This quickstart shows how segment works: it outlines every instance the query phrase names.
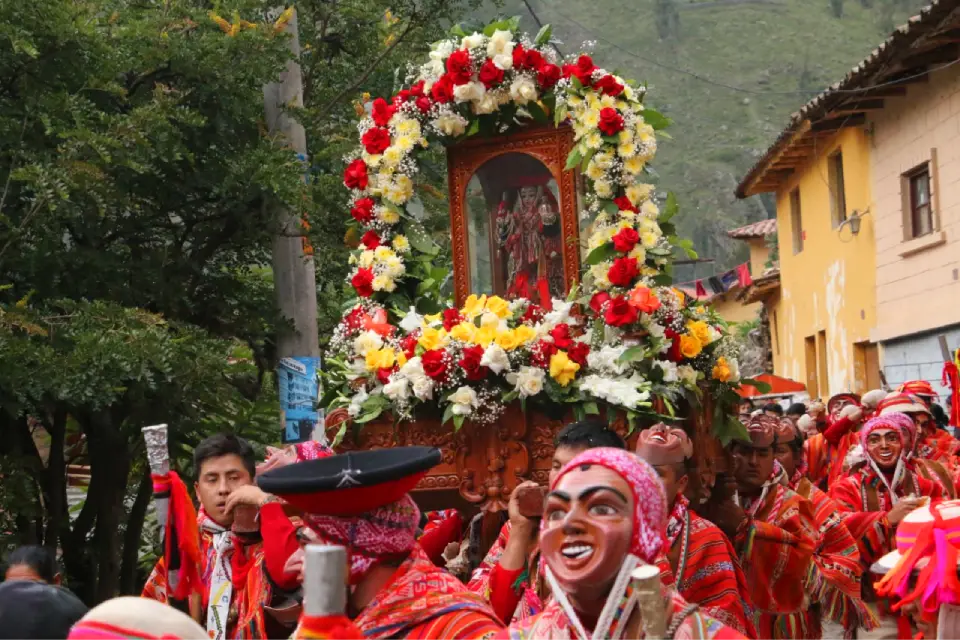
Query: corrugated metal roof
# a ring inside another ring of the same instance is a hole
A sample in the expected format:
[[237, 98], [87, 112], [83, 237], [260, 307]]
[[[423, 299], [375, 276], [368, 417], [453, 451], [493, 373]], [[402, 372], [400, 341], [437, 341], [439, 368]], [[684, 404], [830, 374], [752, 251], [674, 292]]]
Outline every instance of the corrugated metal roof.
[[727, 232], [729, 237], [739, 239], [760, 238], [776, 234], [777, 228], [776, 219], [765, 219]]
[[[869, 97], [866, 90], [880, 85], [895, 84], [910, 78], [896, 77], [896, 63], [916, 52], [915, 45], [960, 8], [960, 0], [933, 0], [930, 5], [897, 29], [865, 59], [858, 64], [841, 80], [819, 94], [791, 116], [789, 123], [761, 158], [742, 179], [735, 192], [739, 199], [754, 194], [750, 191], [780, 154], [809, 132], [810, 124], [822, 118], [845, 102]], [[855, 124], [851, 118], [850, 125]]]

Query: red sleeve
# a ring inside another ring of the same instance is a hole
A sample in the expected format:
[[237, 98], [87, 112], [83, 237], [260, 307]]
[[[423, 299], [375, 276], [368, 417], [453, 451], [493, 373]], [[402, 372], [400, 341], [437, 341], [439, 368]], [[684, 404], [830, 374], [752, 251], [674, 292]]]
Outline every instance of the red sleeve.
[[442, 553], [450, 542], [459, 542], [462, 525], [462, 520], [458, 513], [441, 521], [434, 527], [424, 532], [418, 541], [427, 555], [435, 565], [442, 568], [445, 564]]
[[505, 624], [509, 625], [513, 617], [521, 598], [522, 588], [518, 590], [515, 586], [524, 569], [510, 570], [504, 570], [498, 562], [492, 569], [489, 580], [489, 599], [491, 606], [499, 619]]
[[828, 418], [828, 427], [824, 430], [823, 435], [827, 442], [835, 445], [839, 443], [842, 437], [854, 427], [856, 423], [852, 422], [848, 417], [841, 417], [835, 420]]
[[259, 514], [261, 535], [263, 539], [264, 561], [269, 576], [278, 587], [285, 590], [292, 590], [298, 586], [298, 577], [295, 573], [285, 574], [283, 570], [288, 559], [300, 547], [296, 535], [296, 529], [284, 512], [281, 503], [272, 502], [265, 505], [261, 508]]

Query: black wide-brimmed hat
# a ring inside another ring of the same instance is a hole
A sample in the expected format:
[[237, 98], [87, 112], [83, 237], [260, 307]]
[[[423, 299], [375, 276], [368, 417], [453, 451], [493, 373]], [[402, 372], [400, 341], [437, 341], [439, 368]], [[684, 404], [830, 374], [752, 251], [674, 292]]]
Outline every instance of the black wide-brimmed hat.
[[438, 464], [442, 457], [439, 449], [430, 447], [400, 447], [347, 453], [298, 463], [269, 471], [258, 477], [257, 483], [262, 490], [279, 497], [305, 512], [337, 516], [356, 516], [397, 501], [414, 488], [427, 471]]
[[72, 593], [65, 589], [39, 582], [23, 581], [13, 581], [0, 584], [0, 638], [67, 638], [71, 627], [87, 613], [87, 607]]

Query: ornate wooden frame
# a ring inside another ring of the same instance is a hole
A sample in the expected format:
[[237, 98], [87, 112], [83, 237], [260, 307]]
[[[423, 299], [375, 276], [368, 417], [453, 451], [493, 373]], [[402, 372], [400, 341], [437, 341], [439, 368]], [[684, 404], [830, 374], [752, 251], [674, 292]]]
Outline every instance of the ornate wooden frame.
[[448, 176], [455, 298], [457, 306], [461, 306], [471, 292], [471, 279], [469, 257], [468, 221], [465, 211], [465, 193], [468, 182], [479, 167], [493, 158], [508, 153], [524, 153], [542, 162], [551, 173], [558, 186], [563, 249], [562, 254], [564, 279], [568, 290], [579, 281], [580, 258], [577, 183], [576, 170], [564, 171], [566, 159], [574, 143], [572, 128], [565, 126], [532, 127], [519, 132], [503, 136], [471, 139], [449, 148], [447, 152]]

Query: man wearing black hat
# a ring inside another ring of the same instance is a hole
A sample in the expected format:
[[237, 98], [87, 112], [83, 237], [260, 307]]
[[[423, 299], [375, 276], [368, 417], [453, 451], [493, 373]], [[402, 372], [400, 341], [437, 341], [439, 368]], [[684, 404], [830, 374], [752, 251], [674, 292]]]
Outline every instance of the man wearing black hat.
[[304, 521], [324, 543], [346, 547], [349, 561], [348, 613], [366, 638], [492, 638], [502, 628], [488, 604], [480, 597], [471, 593], [454, 577], [434, 565], [415, 541], [421, 512], [408, 494], [428, 470], [441, 461], [439, 449], [424, 447], [402, 447], [338, 455], [288, 466], [265, 473], [257, 479], [261, 489], [279, 497], [303, 511]]

